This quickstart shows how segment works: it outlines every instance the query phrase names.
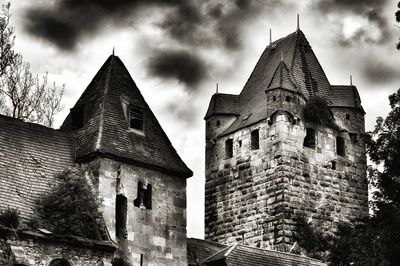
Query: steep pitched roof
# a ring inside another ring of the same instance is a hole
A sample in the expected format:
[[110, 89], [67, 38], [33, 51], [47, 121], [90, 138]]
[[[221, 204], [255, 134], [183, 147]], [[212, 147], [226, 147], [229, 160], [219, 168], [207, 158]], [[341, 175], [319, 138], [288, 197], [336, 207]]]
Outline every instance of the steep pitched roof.
[[203, 263], [205, 265], [216, 265], [212, 263], [219, 262], [218, 266], [219, 265], [240, 266], [269, 266], [304, 265], [311, 266], [309, 265], [322, 266], [326, 264], [314, 259], [293, 254], [276, 251], [268, 250], [247, 246], [240, 244], [235, 244], [231, 246], [226, 248], [206, 259]]
[[206, 119], [212, 115], [220, 114], [239, 115], [239, 97], [238, 95], [226, 94], [217, 93], [212, 96], [205, 118]]
[[277, 89], [279, 88], [298, 93], [300, 94], [300, 92], [297, 88], [291, 75], [284, 61], [281, 61], [276, 70], [271, 81], [266, 90], [266, 91], [271, 90]]
[[341, 107], [356, 108], [361, 110], [364, 111], [362, 106], [361, 105], [361, 100], [358, 91], [356, 87], [352, 85], [332, 85], [331, 88], [331, 92], [332, 92], [329, 99], [330, 99], [332, 108], [333, 107]]
[[[274, 42], [266, 47], [239, 96], [239, 110], [240, 114], [235, 122], [220, 135], [227, 134], [260, 121], [268, 116], [265, 90], [275, 88], [278, 86], [288, 87], [286, 89], [295, 90], [307, 98], [313, 95], [318, 95], [327, 98], [330, 94], [331, 86], [318, 60], [305, 36], [301, 30], [297, 31], [285, 37]], [[243, 117], [249, 117], [244, 124]]]
[[[150, 167], [165, 170], [183, 177], [192, 177], [192, 172], [181, 159], [169, 140], [123, 63], [117, 56], [111, 55], [102, 66], [80, 98], [74, 108], [84, 106], [85, 116], [83, 127], [75, 131], [77, 136], [77, 160], [84, 160], [89, 157], [99, 155], [125, 160]], [[127, 115], [123, 108], [124, 102], [143, 110], [144, 116], [144, 134], [136, 134], [128, 129]], [[61, 130], [72, 130], [71, 112], [62, 125]]]
[[74, 166], [75, 152], [75, 144], [74, 139], [71, 134], [31, 123], [27, 123], [13, 118], [0, 115], [0, 210], [5, 210], [7, 207], [19, 209], [21, 218], [28, 220], [34, 216], [35, 202], [41, 194], [50, 192], [51, 188], [50, 185], [54, 184], [55, 180], [54, 176], [66, 168]]

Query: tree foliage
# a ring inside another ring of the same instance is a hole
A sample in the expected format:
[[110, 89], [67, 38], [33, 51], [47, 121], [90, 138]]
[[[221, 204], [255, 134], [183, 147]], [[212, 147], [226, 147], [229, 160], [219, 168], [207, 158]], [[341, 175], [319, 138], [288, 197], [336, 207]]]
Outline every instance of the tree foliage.
[[29, 63], [24, 62], [22, 55], [15, 52], [13, 48], [15, 38], [13, 28], [9, 26], [11, 14], [10, 15], [10, 4], [2, 5], [2, 11], [0, 15], [0, 57], [1, 61], [0, 66], [0, 114], [2, 114], [26, 121], [38, 123], [51, 127], [54, 121], [54, 116], [63, 109], [61, 102], [64, 90], [64, 86], [58, 88], [54, 83], [48, 84], [47, 73], [41, 78], [37, 75], [32, 74]]
[[[398, 7], [399, 11], [398, 9], [395, 14], [396, 22], [399, 23], [400, 23], [400, 2], [398, 3]], [[400, 42], [398, 42], [397, 45], [397, 49], [400, 50]]]
[[304, 117], [306, 121], [316, 123], [322, 125], [329, 126], [333, 126], [335, 125], [333, 116], [331, 111], [328, 105], [328, 102], [323, 98], [319, 96], [313, 96], [308, 100], [304, 108]]
[[92, 239], [100, 239], [98, 226], [101, 215], [98, 210], [99, 204], [90, 186], [84, 177], [83, 171], [76, 168], [71, 168], [65, 170], [56, 176], [57, 184], [53, 189], [51, 193], [45, 195], [37, 201], [37, 213], [44, 226], [53, 233], [79, 236]]

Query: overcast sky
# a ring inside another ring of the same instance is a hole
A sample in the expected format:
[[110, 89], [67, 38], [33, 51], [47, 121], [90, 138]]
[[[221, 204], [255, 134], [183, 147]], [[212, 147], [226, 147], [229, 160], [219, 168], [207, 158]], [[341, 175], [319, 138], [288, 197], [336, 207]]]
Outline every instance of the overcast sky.
[[300, 25], [318, 58], [331, 84], [349, 84], [349, 75], [353, 74], [353, 82], [358, 88], [366, 114], [367, 130], [371, 130], [377, 116], [386, 114], [389, 109], [387, 96], [399, 88], [400, 68], [400, 53], [394, 48], [400, 33], [394, 22], [397, 0], [229, 0], [85, 0], [11, 0], [12, 21], [16, 34], [16, 48], [31, 65], [33, 72], [40, 74], [48, 71], [50, 79], [66, 86], [64, 100], [65, 110], [57, 117], [56, 128], [60, 125], [71, 108], [115, 47], [115, 54], [121, 58], [179, 154], [195, 174], [188, 181], [188, 205], [187, 210], [188, 236], [202, 238], [204, 230], [204, 117], [210, 98], [219, 82], [219, 92], [239, 94], [262, 52], [269, 43], [269, 31], [271, 27], [273, 40], [283, 37], [296, 30], [296, 14], [300, 13]]

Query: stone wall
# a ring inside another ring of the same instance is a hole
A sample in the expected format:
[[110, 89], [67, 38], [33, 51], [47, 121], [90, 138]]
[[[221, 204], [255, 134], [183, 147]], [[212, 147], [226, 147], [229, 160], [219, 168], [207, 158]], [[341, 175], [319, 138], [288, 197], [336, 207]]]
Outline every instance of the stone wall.
[[0, 238], [0, 265], [9, 265], [20, 264], [32, 266], [48, 266], [54, 259], [61, 259], [65, 260], [73, 266], [79, 266], [83, 265], [88, 266], [111, 266], [111, 262], [114, 254], [114, 249], [105, 250], [96, 246], [95, 243], [87, 242], [87, 245], [82, 245], [72, 244], [68, 241], [63, 243], [42, 237], [38, 237], [33, 235], [26, 235], [19, 233], [17, 238], [13, 233], [9, 233], [7, 238]]
[[[109, 159], [97, 159], [87, 166], [94, 185], [103, 203], [102, 210], [110, 236], [119, 246], [118, 256], [126, 259], [133, 265], [140, 265], [140, 261], [145, 265], [187, 265], [186, 228], [186, 179], [143, 167], [119, 162]], [[117, 237], [116, 226], [116, 200], [117, 194], [125, 197], [127, 201], [126, 230], [125, 237]], [[138, 195], [138, 186], [139, 180], [145, 187], [151, 185], [152, 192], [151, 209], [135, 206], [134, 202]]]
[[[336, 222], [368, 215], [368, 194], [366, 176], [366, 159], [364, 143], [362, 136], [364, 132], [364, 116], [351, 114], [350, 121], [342, 121], [342, 116], [350, 111], [338, 108], [334, 111], [338, 124], [348, 125], [348, 131], [340, 131], [312, 124], [306, 124], [302, 121], [293, 121], [293, 115], [280, 111], [273, 119], [265, 120], [226, 136], [215, 138], [215, 143], [206, 142], [206, 160], [205, 239], [228, 244], [239, 242], [264, 248], [272, 246], [283, 251], [288, 250], [293, 243], [293, 234], [295, 230], [293, 217], [302, 215], [308, 218], [312, 217], [314, 223], [328, 234], [334, 233]], [[316, 149], [302, 147], [307, 127], [313, 128], [316, 133]], [[259, 129], [260, 148], [256, 150], [251, 149], [251, 132], [255, 129]], [[224, 147], [226, 139], [233, 139], [233, 158], [224, 158]], [[336, 149], [336, 139], [339, 135], [345, 139], [345, 156], [338, 155]], [[358, 137], [351, 136], [356, 131]]]

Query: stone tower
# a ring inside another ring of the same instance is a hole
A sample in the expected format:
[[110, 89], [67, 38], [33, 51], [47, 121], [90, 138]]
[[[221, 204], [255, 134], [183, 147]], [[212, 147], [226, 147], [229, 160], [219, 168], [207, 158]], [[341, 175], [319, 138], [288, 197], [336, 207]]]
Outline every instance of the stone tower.
[[104, 221], [110, 237], [117, 245], [117, 257], [128, 261], [130, 265], [187, 265], [186, 232], [186, 178], [192, 176], [192, 172], [179, 157], [121, 60], [117, 56], [111, 55], [100, 69], [70, 112], [60, 130], [72, 132], [76, 141], [75, 158], [85, 169], [90, 180], [101, 201]]
[[[293, 244], [293, 234], [295, 229], [293, 217], [302, 216], [309, 219], [329, 233], [333, 233], [337, 222], [368, 215], [368, 195], [366, 175], [366, 154], [363, 136], [365, 132], [364, 119], [364, 112], [357, 89], [353, 86], [334, 86], [330, 84], [302, 30], [297, 31], [272, 43], [265, 49], [240, 95], [221, 94], [217, 93], [212, 96], [205, 118], [206, 122], [206, 140], [205, 239], [230, 244], [237, 242], [264, 248], [271, 247], [286, 252]], [[304, 117], [303, 109], [307, 102], [317, 97], [324, 98], [328, 103], [336, 126], [326, 126], [308, 121]]]

